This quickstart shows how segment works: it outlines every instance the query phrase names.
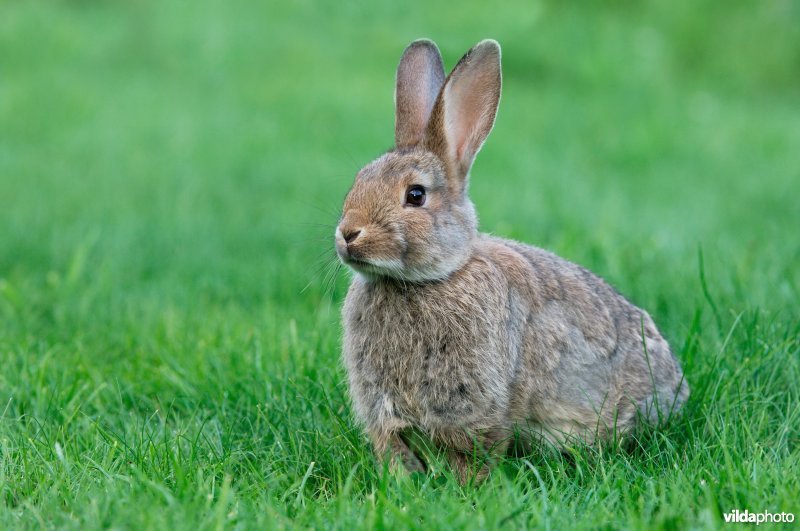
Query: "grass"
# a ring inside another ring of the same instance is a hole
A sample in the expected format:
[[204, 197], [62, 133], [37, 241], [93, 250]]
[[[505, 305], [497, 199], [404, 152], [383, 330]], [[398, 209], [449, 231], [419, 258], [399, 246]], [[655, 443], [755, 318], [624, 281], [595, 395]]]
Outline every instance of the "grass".
[[[800, 316], [800, 202], [800, 11], [794, 2], [558, 2], [426, 4], [274, 2], [31, 2], [8, 0], [0, 12], [0, 528], [420, 528], [717, 528], [730, 509], [800, 513]], [[577, 447], [564, 455], [545, 448], [504, 462], [481, 488], [460, 487], [445, 468], [423, 477], [395, 478], [374, 465], [367, 442], [352, 419], [340, 358], [338, 308], [347, 287], [347, 274], [329, 275], [335, 212], [357, 169], [392, 144], [391, 94], [394, 69], [403, 46], [420, 35], [437, 39], [449, 67], [479, 38], [494, 37], [504, 46], [504, 94], [497, 126], [474, 167], [471, 189], [483, 230], [541, 245], [597, 271], [654, 316], [682, 362], [693, 393], [684, 415], [661, 431], [645, 431], [629, 449]]]

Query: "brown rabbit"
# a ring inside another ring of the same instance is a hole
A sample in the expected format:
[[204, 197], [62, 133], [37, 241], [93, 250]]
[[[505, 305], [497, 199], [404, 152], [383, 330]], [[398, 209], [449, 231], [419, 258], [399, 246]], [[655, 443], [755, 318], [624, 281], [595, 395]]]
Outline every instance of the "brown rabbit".
[[346, 199], [334, 240], [339, 258], [355, 272], [343, 309], [344, 355], [354, 407], [380, 457], [411, 470], [425, 470], [425, 464], [409, 440], [410, 429], [424, 434], [446, 453], [461, 481], [487, 476], [489, 462], [472, 467], [476, 448], [487, 455], [503, 454], [513, 433], [519, 430], [561, 444], [572, 435], [588, 441], [629, 431], [640, 417], [655, 422], [681, 407], [690, 393], [678, 363], [649, 316], [591, 272], [539, 248], [479, 233], [475, 209], [467, 194], [470, 166], [494, 124], [501, 91], [500, 47], [496, 41], [485, 40], [472, 47], [446, 79], [440, 54], [434, 42], [419, 39], [406, 48], [397, 70], [395, 148], [361, 169]]

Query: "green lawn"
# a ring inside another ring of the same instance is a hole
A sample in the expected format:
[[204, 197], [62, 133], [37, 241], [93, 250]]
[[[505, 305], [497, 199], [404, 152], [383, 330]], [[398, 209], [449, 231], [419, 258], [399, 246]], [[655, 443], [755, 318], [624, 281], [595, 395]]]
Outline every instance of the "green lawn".
[[[5, 0], [0, 12], [0, 528], [149, 528], [182, 529], [298, 527], [374, 528], [381, 527], [717, 528], [731, 509], [800, 513], [800, 7], [791, 0], [750, 2], [672, 1], [421, 2], [414, 6], [375, 2], [181, 2], [173, 0], [36, 2]], [[438, 40], [448, 68], [477, 40], [492, 36], [504, 47], [504, 92], [497, 124], [473, 169], [471, 189], [483, 230], [546, 247], [599, 273], [654, 317], [683, 363], [693, 393], [683, 416], [659, 432], [645, 431], [625, 448], [576, 447], [564, 455], [542, 446], [525, 458], [508, 458], [481, 488], [460, 487], [445, 467], [423, 477], [394, 477], [377, 467], [351, 413], [340, 356], [338, 312], [349, 274], [332, 270], [332, 235], [340, 203], [359, 167], [392, 145], [394, 70], [404, 45], [422, 35]]]

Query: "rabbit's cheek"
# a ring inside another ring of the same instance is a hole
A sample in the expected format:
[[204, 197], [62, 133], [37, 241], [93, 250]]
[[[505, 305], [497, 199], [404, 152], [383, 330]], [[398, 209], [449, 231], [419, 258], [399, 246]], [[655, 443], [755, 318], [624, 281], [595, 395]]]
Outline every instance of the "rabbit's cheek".
[[382, 232], [365, 239], [363, 243], [355, 249], [358, 256], [377, 265], [377, 261], [384, 261], [388, 260], [393, 261], [400, 259], [402, 255], [402, 245], [400, 240], [392, 233]]

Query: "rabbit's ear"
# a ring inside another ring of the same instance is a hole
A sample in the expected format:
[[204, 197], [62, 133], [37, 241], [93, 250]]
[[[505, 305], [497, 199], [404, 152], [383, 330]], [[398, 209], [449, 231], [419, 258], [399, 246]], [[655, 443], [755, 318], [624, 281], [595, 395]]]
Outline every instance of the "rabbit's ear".
[[405, 49], [397, 69], [395, 98], [396, 110], [395, 137], [396, 147], [401, 148], [415, 145], [421, 140], [426, 129], [430, 115], [438, 94], [444, 82], [445, 76], [441, 55], [435, 43], [425, 38], [413, 42]]
[[499, 44], [493, 40], [488, 39], [482, 41], [472, 48], [459, 62], [448, 77], [432, 112], [426, 135], [426, 146], [442, 158], [445, 163], [449, 165], [463, 184], [475, 157], [492, 128], [496, 117], [501, 91], [501, 53]]

